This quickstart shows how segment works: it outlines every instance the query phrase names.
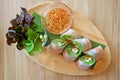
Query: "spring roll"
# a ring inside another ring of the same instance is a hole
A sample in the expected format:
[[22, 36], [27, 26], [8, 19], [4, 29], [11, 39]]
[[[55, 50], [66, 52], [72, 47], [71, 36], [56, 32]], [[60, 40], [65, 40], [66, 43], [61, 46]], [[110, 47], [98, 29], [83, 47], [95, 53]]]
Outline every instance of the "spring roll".
[[103, 46], [99, 46], [97, 47], [92, 49], [87, 51], [87, 52], [84, 53], [88, 55], [89, 55], [96, 59], [97, 60], [103, 57], [104, 51], [102, 47]]
[[92, 45], [89, 39], [87, 38], [78, 38], [80, 39], [75, 39], [75, 41], [76, 41], [82, 45], [83, 49], [83, 51], [84, 51], [88, 50], [92, 48]]
[[76, 38], [79, 38], [80, 37], [78, 33], [74, 30], [72, 29], [70, 29], [61, 35], [61, 39], [68, 40], [72, 40]]
[[63, 50], [67, 44], [67, 42], [61, 39], [56, 39], [52, 41], [50, 45], [49, 44], [47, 48], [50, 53], [56, 55], [60, 55], [58, 54], [62, 53]]
[[80, 57], [77, 62], [77, 66], [81, 69], [87, 70], [88, 69], [96, 63], [96, 60], [92, 57], [88, 55], [83, 55], [85, 56]]
[[76, 60], [81, 53], [82, 51], [82, 47], [78, 42], [74, 41], [72, 41], [72, 44], [67, 46], [64, 51], [63, 54], [63, 56], [66, 62], [71, 62]]

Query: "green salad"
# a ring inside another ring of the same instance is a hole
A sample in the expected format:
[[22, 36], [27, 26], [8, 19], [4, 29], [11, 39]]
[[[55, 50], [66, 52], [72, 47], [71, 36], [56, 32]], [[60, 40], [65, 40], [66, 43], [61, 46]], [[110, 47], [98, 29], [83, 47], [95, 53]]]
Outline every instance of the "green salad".
[[45, 45], [46, 41], [47, 43], [47, 37], [48, 37], [46, 32], [44, 28], [42, 27], [41, 22], [41, 15], [40, 17], [37, 13], [33, 13], [31, 17], [30, 13], [29, 15], [26, 9], [25, 8], [21, 8], [22, 10], [21, 14], [17, 14], [16, 18], [10, 21], [10, 22], [12, 26], [13, 27], [9, 27], [8, 32], [6, 35], [7, 39], [8, 46], [9, 45], [11, 45], [13, 43], [17, 43], [16, 46], [19, 50], [26, 49], [26, 50], [30, 55], [34, 55], [35, 52], [42, 52], [42, 46]]

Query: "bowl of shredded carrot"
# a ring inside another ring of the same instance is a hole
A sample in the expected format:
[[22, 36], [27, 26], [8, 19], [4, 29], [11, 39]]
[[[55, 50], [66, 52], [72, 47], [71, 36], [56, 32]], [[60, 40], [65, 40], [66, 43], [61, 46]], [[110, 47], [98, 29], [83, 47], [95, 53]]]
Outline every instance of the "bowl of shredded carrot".
[[70, 8], [66, 5], [62, 3], [54, 2], [55, 3], [50, 3], [42, 9], [41, 13], [42, 17], [41, 19], [43, 27], [45, 27], [46, 30], [54, 34], [61, 34], [68, 30], [70, 27], [71, 29], [71, 27], [73, 23], [73, 14]]

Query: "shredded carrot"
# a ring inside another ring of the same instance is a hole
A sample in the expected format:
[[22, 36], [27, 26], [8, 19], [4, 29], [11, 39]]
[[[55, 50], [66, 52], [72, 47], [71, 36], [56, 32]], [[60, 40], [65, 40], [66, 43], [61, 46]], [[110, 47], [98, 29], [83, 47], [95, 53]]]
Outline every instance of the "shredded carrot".
[[47, 28], [51, 31], [57, 33], [59, 33], [65, 29], [68, 25], [70, 21], [70, 17], [69, 13], [65, 10], [61, 8], [56, 8], [52, 10], [47, 14], [46, 18]]

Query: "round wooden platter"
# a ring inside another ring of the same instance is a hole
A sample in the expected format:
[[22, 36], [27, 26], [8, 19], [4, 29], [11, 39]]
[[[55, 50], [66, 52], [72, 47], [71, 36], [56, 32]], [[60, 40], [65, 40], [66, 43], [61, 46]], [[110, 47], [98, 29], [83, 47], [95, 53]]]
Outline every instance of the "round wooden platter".
[[[25, 53], [33, 60], [40, 65], [45, 68], [53, 71], [56, 72], [64, 74], [73, 75], [90, 75], [98, 73], [105, 71], [108, 67], [110, 63], [111, 59], [111, 57], [110, 50], [106, 41], [100, 32], [97, 28], [89, 19], [73, 10], [72, 9], [74, 17], [74, 22], [72, 28], [76, 30], [80, 35], [90, 38], [90, 39], [106, 45], [106, 47], [104, 51], [104, 55], [102, 59], [98, 61], [97, 62], [93, 70], [83, 70], [78, 68], [76, 64], [76, 62], [69, 63], [65, 62], [65, 61], [62, 56], [54, 56], [47, 52], [46, 48], [44, 48], [42, 53], [38, 53], [34, 55], [36, 56], [29, 56], [27, 52], [24, 50]], [[41, 13], [41, 9], [50, 3], [43, 3], [29, 9], [28, 11], [31, 15], [34, 11], [35, 12], [39, 14]]]

